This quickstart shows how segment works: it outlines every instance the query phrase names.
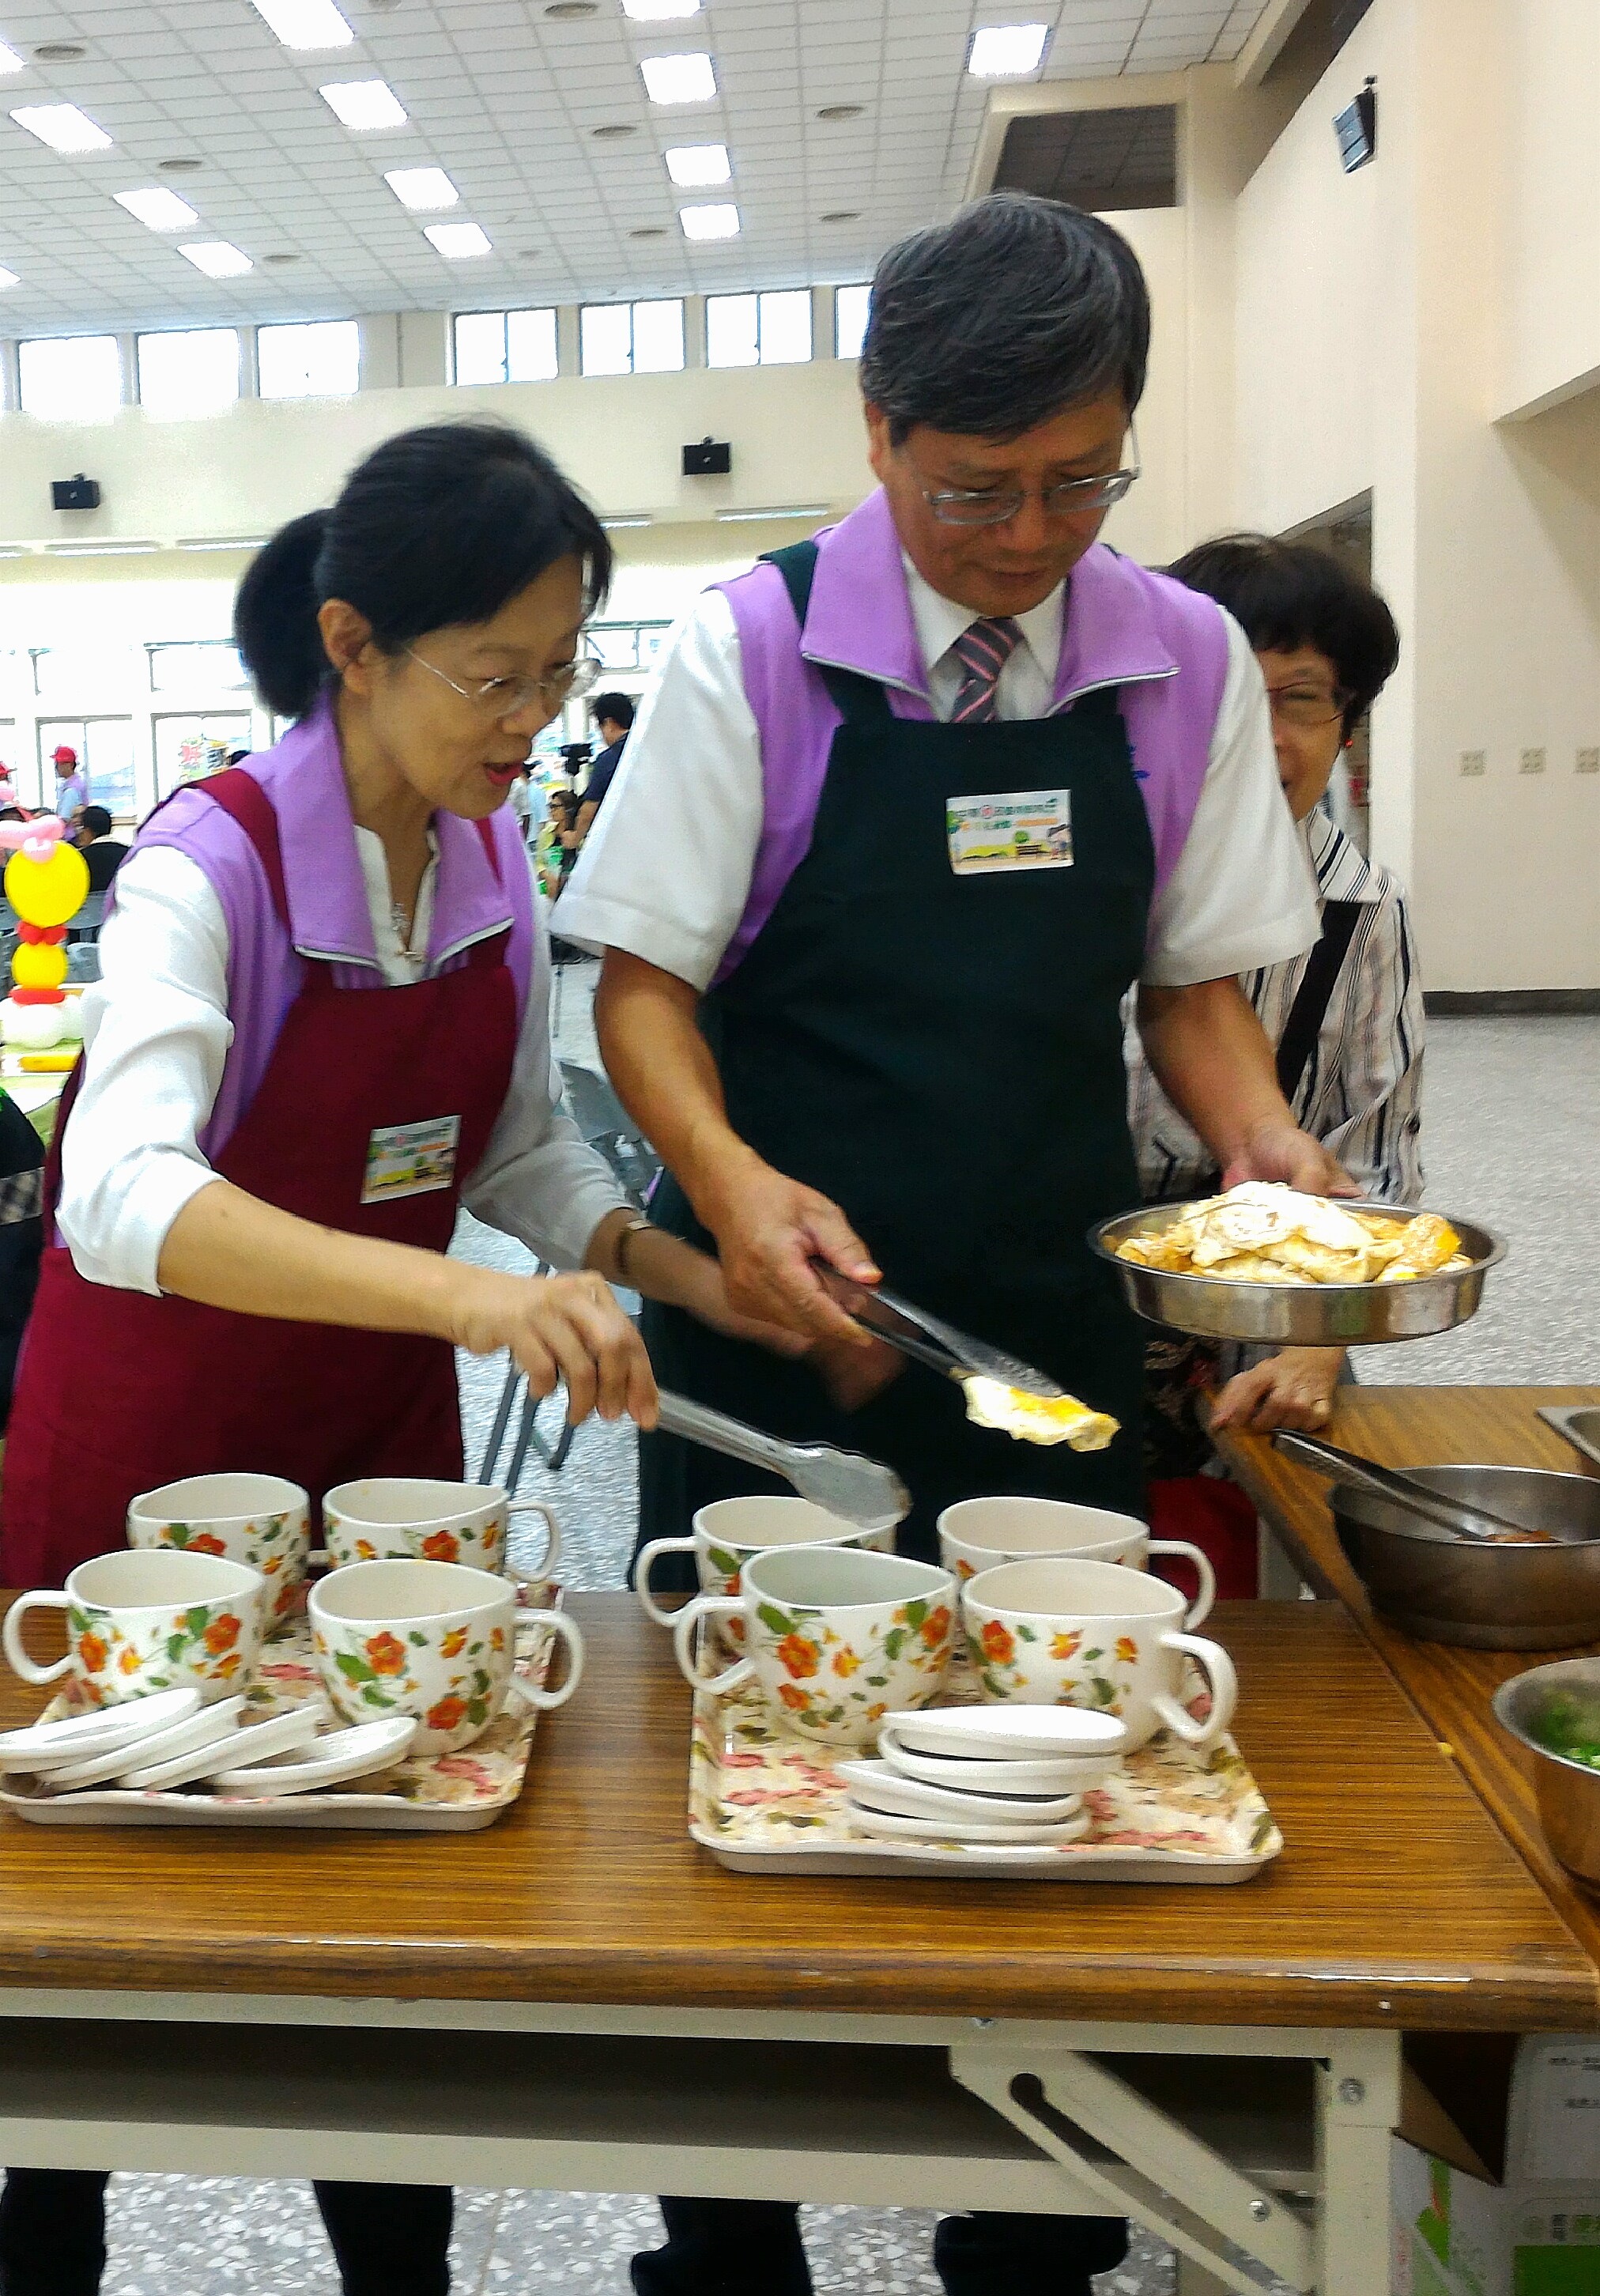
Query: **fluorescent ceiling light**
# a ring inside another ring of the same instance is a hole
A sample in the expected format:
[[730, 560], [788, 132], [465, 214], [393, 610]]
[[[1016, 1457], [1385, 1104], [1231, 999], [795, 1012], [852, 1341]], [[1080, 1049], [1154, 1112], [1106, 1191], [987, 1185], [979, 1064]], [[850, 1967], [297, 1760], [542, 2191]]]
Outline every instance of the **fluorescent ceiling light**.
[[25, 60], [0, 43], [0, 75], [9, 74], [25, 70]]
[[741, 228], [739, 210], [734, 204], [704, 204], [681, 208], [678, 212], [685, 237], [693, 242], [726, 239], [737, 235]]
[[464, 259], [484, 256], [492, 251], [492, 243], [484, 231], [475, 223], [435, 224], [424, 227], [424, 235], [441, 256], [453, 259]]
[[972, 34], [966, 69], [972, 76], [987, 78], [1027, 75], [1038, 67], [1047, 38], [1047, 26], [1037, 23], [981, 27]]
[[706, 52], [642, 58], [639, 66], [650, 102], [667, 106], [713, 101], [718, 92], [711, 56]]
[[0, 291], [21, 283], [20, 275], [3, 266], [0, 266]]
[[622, 0], [623, 11], [626, 16], [636, 21], [652, 22], [672, 20], [690, 18], [699, 12], [701, 0]]
[[808, 505], [737, 510], [718, 510], [714, 514], [717, 521], [723, 522], [748, 522], [790, 520], [808, 520], [826, 515], [826, 505]]
[[723, 184], [730, 180], [732, 171], [726, 145], [718, 143], [671, 148], [664, 153], [669, 178], [678, 187], [691, 188]]
[[26, 107], [12, 111], [10, 116], [20, 127], [61, 153], [77, 153], [110, 148], [112, 140], [75, 104], [64, 103]]
[[97, 542], [47, 543], [45, 548], [49, 554], [76, 557], [145, 554], [157, 552], [161, 546], [157, 541]]
[[650, 527], [653, 521], [648, 514], [602, 517], [601, 525], [607, 531], [643, 529]]
[[344, 126], [354, 131], [365, 131], [396, 128], [406, 125], [408, 115], [386, 82], [380, 78], [323, 85], [318, 92]]
[[420, 168], [387, 171], [384, 179], [405, 207], [415, 210], [439, 209], [452, 207], [459, 202], [459, 193], [447, 173], [440, 168]]
[[354, 31], [332, 0], [252, 0], [258, 12], [281, 43], [292, 49], [306, 50], [341, 47], [353, 44]]
[[184, 243], [177, 251], [208, 276], [217, 279], [241, 275], [253, 269], [252, 260], [232, 243], [225, 241]]
[[168, 231], [192, 226], [199, 221], [198, 214], [188, 202], [166, 187], [152, 187], [113, 194], [114, 201], [142, 224], [153, 231]]
[[258, 537], [179, 538], [175, 545], [179, 551], [201, 552], [258, 550], [265, 546], [266, 537]]

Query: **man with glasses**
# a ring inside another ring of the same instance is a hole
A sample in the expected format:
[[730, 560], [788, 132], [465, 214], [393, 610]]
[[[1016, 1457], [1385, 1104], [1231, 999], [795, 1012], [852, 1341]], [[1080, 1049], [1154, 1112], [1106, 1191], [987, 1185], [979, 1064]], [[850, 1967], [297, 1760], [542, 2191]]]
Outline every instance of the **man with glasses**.
[[[1035, 1494], [1140, 1510], [1141, 1334], [1084, 1239], [1094, 1222], [1137, 1202], [1118, 1008], [1136, 978], [1144, 1040], [1158, 1076], [1233, 1177], [1330, 1185], [1338, 1168], [1294, 1124], [1237, 973], [1303, 951], [1317, 936], [1312, 887], [1278, 790], [1261, 677], [1243, 635], [1215, 605], [1098, 543], [1104, 516], [1137, 478], [1132, 419], [1145, 383], [1150, 309], [1136, 258], [1110, 226], [1056, 203], [1002, 193], [890, 250], [876, 275], [860, 371], [875, 493], [836, 528], [705, 594], [672, 644], [562, 906], [563, 931], [607, 950], [597, 1011], [603, 1052], [619, 1094], [669, 1168], [654, 1218], [713, 1245], [741, 1305], [814, 1342], [809, 1361], [780, 1357], [645, 1311], [661, 1382], [782, 1435], [829, 1439], [894, 1464], [915, 1499], [900, 1545], [930, 1554], [941, 1507], [976, 1492]], [[956, 1386], [874, 1355], [818, 1281], [816, 1261], [869, 1283], [874, 1277], [1036, 1365], [1123, 1426], [1098, 1456], [1017, 1445], [968, 1423]], [[810, 2284], [792, 2210], [669, 2200], [667, 2248], [634, 2264], [644, 2296], [801, 2296]], [[1074, 2296], [1124, 2253], [1120, 2223], [974, 2216], [940, 2226], [935, 2261], [950, 2296]], [[717, 1456], [651, 1436], [642, 1456], [643, 1535], [678, 1530], [711, 1498], [770, 1486]]]

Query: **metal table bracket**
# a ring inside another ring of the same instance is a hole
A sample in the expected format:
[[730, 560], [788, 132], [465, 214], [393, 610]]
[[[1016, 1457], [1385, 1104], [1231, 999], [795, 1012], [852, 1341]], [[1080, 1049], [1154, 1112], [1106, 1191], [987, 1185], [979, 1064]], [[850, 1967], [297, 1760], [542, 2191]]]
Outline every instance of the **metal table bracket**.
[[1310, 2291], [1318, 2280], [1316, 2235], [1279, 2194], [1264, 2187], [1105, 2068], [1079, 2051], [1045, 2052], [997, 2041], [956, 2044], [949, 2052], [952, 2075], [1104, 2200], [1108, 2213], [1131, 2215], [1235, 2296], [1260, 2296], [1260, 2283], [1233, 2261], [1228, 2249], [1243, 2250], [1297, 2291]]

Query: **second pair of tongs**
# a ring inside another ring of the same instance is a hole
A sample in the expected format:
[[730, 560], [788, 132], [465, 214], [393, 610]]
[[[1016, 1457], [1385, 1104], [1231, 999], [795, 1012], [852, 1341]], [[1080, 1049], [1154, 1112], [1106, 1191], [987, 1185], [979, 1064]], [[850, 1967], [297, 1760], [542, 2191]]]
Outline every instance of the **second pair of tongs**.
[[868, 1286], [846, 1276], [822, 1260], [810, 1262], [829, 1297], [866, 1330], [908, 1357], [959, 1382], [972, 1377], [985, 1378], [1045, 1400], [1063, 1399], [1066, 1390], [1035, 1367], [946, 1323], [882, 1285]]

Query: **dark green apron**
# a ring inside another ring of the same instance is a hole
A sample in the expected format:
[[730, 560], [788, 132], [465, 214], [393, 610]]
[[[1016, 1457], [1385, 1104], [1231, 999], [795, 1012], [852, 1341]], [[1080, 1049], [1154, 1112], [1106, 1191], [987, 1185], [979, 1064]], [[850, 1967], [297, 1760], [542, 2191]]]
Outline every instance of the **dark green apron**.
[[[823, 673], [844, 719], [835, 734], [809, 849], [735, 972], [704, 996], [699, 1020], [717, 1060], [732, 1128], [773, 1166], [833, 1198], [874, 1252], [890, 1284], [936, 1314], [1033, 1364], [1123, 1425], [1108, 1451], [1090, 1456], [1028, 1445], [969, 1423], [959, 1388], [915, 1364], [858, 1413], [838, 1412], [810, 1370], [712, 1333], [677, 1311], [647, 1305], [644, 1328], [660, 1382], [776, 1434], [834, 1442], [889, 1462], [914, 1495], [901, 1550], [931, 1555], [938, 1513], [965, 1496], [1030, 1493], [1142, 1513], [1141, 1334], [1110, 1272], [1087, 1251], [1088, 1227], [1139, 1200], [1127, 1111], [1120, 1002], [1142, 965], [1155, 857], [1115, 692], [1101, 689], [1047, 719], [964, 726], [896, 718], [881, 685], [849, 671]], [[946, 841], [948, 798], [1070, 790], [1072, 865], [956, 876]], [[698, 1447], [653, 1435], [641, 1449], [642, 1538], [674, 1535], [711, 1498], [784, 1487]], [[658, 1222], [714, 1250], [669, 1177], [653, 1208]], [[815, 545], [775, 554], [803, 624]]]

